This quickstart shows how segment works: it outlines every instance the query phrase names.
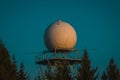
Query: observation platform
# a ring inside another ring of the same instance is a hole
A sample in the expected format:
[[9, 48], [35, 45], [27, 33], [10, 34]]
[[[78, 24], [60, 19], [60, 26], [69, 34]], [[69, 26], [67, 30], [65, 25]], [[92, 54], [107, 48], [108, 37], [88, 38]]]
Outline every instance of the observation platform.
[[63, 54], [67, 54], [73, 52], [78, 52], [80, 50], [76, 49], [70, 49], [72, 50], [66, 49], [61, 49], [63, 50], [59, 49], [55, 49], [53, 50], [46, 50], [42, 52], [45, 53], [52, 53], [57, 54], [55, 53], [59, 54], [59, 53]]
[[45, 65], [52, 64], [50, 65], [55, 65], [56, 62], [60, 62], [61, 63], [66, 62], [66, 63], [71, 65], [76, 64], [82, 63], [81, 62], [81, 60], [79, 59], [74, 59], [68, 58], [70, 59], [64, 58], [57, 58], [53, 59], [50, 59], [38, 60], [37, 59], [36, 64]]

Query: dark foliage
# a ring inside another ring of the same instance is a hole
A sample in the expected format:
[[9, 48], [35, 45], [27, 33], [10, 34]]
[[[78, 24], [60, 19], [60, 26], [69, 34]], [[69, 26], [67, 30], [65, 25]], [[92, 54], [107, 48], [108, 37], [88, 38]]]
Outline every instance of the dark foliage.
[[21, 63], [19, 72], [18, 73], [18, 80], [30, 80], [30, 75], [26, 73], [25, 73], [24, 69], [24, 65], [25, 64]]
[[101, 80], [120, 80], [120, 72], [116, 65], [115, 65], [113, 57], [110, 61], [109, 65], [107, 69], [102, 75]]
[[21, 65], [19, 73], [17, 67], [15, 56], [14, 54], [12, 57], [12, 59], [11, 59], [8, 51], [7, 50], [7, 49], [2, 42], [1, 40], [0, 45], [0, 80], [30, 80], [29, 74], [28, 76], [25, 72], [24, 74], [24, 66], [22, 63]]
[[76, 78], [79, 80], [97, 80], [98, 76], [99, 75], [96, 75], [97, 70], [97, 66], [95, 69], [91, 69], [91, 63], [88, 57], [88, 54], [85, 48], [84, 52], [83, 59], [82, 57], [81, 67], [79, 67], [78, 72], [79, 72]]
[[6, 48], [2, 42], [1, 40], [0, 45], [0, 80], [17, 80], [17, 77], [16, 66], [14, 62], [13, 64], [10, 58], [9, 54]]
[[101, 79], [102, 80], [108, 80], [107, 77], [108, 79], [106, 72], [103, 72]]
[[57, 64], [56, 69], [57, 67], [55, 75], [55, 80], [73, 80], [73, 79], [70, 73], [71, 73], [70, 67], [65, 60], [64, 62], [60, 63]]
[[45, 76], [47, 80], [73, 80], [73, 79], [70, 73], [72, 73], [70, 71], [70, 67], [69, 66], [66, 62], [66, 61], [62, 62], [63, 63], [59, 62], [54, 65], [56, 66], [54, 67], [48, 66], [47, 70], [46, 68]]

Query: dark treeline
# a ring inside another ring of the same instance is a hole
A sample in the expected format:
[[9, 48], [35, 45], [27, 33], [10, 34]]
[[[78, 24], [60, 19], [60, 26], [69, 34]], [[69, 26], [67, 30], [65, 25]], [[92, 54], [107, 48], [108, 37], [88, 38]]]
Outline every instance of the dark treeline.
[[20, 65], [20, 69], [18, 70], [15, 57], [14, 54], [11, 58], [7, 49], [2, 42], [1, 40], [0, 42], [0, 80], [30, 80], [30, 78], [29, 74], [24, 71], [24, 65], [22, 62]]
[[[113, 58], [112, 57], [107, 67], [106, 66], [106, 70], [101, 73], [102, 75], [100, 76], [98, 71], [98, 67], [92, 68], [90, 59], [89, 58], [88, 54], [86, 49], [85, 48], [83, 56], [81, 60], [80, 66], [78, 67], [77, 68], [77, 74], [73, 75], [75, 74], [71, 73], [71, 69], [70, 66], [66, 65], [67, 64], [63, 62], [62, 64], [60, 63], [57, 64], [60, 65], [56, 67], [55, 72], [54, 72], [52, 67], [48, 66], [48, 67], [44, 72], [43, 74], [38, 74], [36, 78], [33, 80], [120, 80], [120, 71], [115, 63]], [[30, 77], [30, 75], [24, 71], [24, 64], [21, 62], [19, 69], [18, 68], [16, 62], [15, 56], [14, 54], [11, 58], [8, 51], [7, 50], [7, 49], [1, 41], [0, 43], [0, 80], [31, 80]]]

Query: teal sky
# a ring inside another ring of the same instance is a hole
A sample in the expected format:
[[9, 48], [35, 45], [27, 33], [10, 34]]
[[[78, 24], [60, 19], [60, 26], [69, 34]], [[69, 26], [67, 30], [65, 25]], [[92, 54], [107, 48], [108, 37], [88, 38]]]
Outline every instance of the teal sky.
[[[3, 41], [5, 45], [8, 49], [11, 55], [15, 53], [18, 64], [22, 61], [24, 62], [25, 66], [25, 70], [31, 74], [33, 78], [37, 73], [35, 62], [35, 58], [36, 54], [33, 53], [37, 51], [40, 55], [39, 51], [46, 50], [43, 39], [44, 32], [48, 25], [60, 19], [69, 23], [74, 27], [77, 33], [78, 40], [76, 45], [75, 48], [82, 49], [87, 48], [88, 50], [89, 56], [91, 60], [93, 67], [97, 66], [99, 67], [99, 71], [103, 71], [106, 68], [111, 57], [114, 57], [115, 61], [115, 62], [120, 69], [120, 61], [119, 63], [120, 57], [120, 1], [118, 0], [0, 0], [0, 37]], [[88, 49], [96, 49], [92, 51]], [[80, 52], [80, 56], [82, 56], [82, 52]]]

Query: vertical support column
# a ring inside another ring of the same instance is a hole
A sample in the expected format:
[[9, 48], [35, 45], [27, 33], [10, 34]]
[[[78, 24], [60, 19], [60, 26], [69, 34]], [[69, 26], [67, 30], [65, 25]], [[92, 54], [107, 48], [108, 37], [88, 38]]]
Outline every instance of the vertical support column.
[[62, 52], [63, 56], [63, 58], [66, 58], [66, 52]]
[[56, 49], [55, 47], [54, 55], [54, 59], [56, 59]]

